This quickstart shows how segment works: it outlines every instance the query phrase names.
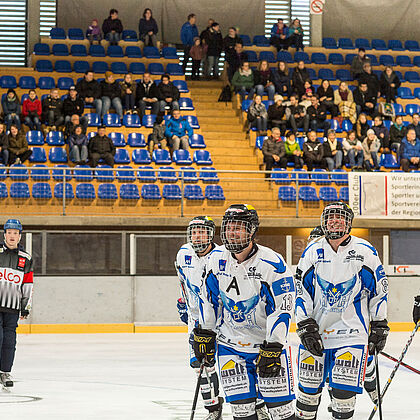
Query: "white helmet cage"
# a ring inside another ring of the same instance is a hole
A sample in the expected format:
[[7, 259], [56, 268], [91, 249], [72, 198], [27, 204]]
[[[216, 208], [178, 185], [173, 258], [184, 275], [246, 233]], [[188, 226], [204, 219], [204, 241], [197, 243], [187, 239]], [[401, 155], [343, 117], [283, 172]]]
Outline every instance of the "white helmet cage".
[[333, 203], [325, 207], [321, 216], [321, 226], [324, 233], [327, 239], [331, 239], [333, 240], [341, 238], [350, 232], [352, 227], [353, 213], [351, 209], [344, 203], [338, 202], [340, 203]]
[[203, 218], [194, 218], [189, 224], [187, 228], [187, 242], [191, 244], [192, 247], [196, 253], [200, 253], [204, 252], [213, 241], [215, 234], [215, 226], [213, 221], [207, 220]]
[[258, 226], [254, 224], [251, 221], [247, 220], [223, 219], [221, 226], [221, 231], [220, 233], [222, 242], [228, 251], [235, 253], [239, 253], [245, 249], [250, 244], [254, 237]]

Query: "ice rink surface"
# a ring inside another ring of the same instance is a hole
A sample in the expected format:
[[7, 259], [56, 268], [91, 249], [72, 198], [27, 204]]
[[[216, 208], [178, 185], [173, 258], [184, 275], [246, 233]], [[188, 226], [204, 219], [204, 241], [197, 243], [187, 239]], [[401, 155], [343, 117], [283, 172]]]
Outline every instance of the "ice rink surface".
[[[122, 420], [127, 419], [152, 420], [188, 420], [195, 384], [195, 376], [187, 361], [187, 336], [183, 334], [118, 334], [58, 335], [19, 335], [17, 351], [13, 373], [15, 386], [10, 393], [0, 391], [0, 419], [30, 420]], [[384, 399], [383, 406], [384, 419], [419, 420], [420, 400], [420, 376], [404, 368], [400, 367]], [[397, 359], [409, 336], [408, 332], [391, 334], [385, 350]], [[367, 420], [373, 406], [367, 395], [363, 393], [357, 400], [355, 419]], [[420, 337], [418, 332], [404, 361], [420, 370]], [[391, 361], [380, 356], [381, 387], [383, 387], [394, 365]], [[327, 412], [328, 395], [325, 389], [317, 420], [331, 419]], [[205, 413], [200, 399], [196, 419], [204, 419]], [[291, 340], [294, 359], [296, 355], [297, 336], [292, 334]], [[224, 411], [224, 419], [232, 419], [229, 408], [226, 404]], [[377, 413], [374, 419], [380, 419]]]

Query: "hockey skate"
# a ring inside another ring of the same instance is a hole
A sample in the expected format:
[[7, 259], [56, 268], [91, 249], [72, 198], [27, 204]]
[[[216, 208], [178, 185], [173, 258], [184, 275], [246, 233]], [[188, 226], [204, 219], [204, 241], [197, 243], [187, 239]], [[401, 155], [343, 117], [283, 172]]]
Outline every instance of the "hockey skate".
[[258, 420], [270, 420], [271, 418], [266, 407], [265, 406], [261, 406], [263, 407], [256, 408], [256, 412]]
[[222, 420], [223, 402], [224, 401], [223, 398], [219, 397], [219, 403], [216, 410], [211, 412], [206, 416], [204, 420]]
[[10, 373], [1, 373], [0, 376], [0, 381], [3, 387], [13, 387], [14, 384], [11, 376]]

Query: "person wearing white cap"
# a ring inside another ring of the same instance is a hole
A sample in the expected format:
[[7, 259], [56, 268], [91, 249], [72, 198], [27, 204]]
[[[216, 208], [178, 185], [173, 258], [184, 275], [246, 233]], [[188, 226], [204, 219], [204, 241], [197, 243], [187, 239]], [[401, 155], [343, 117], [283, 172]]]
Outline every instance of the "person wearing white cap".
[[378, 156], [377, 154], [379, 150], [381, 144], [375, 133], [373, 129], [368, 129], [366, 138], [363, 140], [362, 144], [364, 156], [364, 166], [367, 171], [371, 171], [374, 169], [379, 169]]

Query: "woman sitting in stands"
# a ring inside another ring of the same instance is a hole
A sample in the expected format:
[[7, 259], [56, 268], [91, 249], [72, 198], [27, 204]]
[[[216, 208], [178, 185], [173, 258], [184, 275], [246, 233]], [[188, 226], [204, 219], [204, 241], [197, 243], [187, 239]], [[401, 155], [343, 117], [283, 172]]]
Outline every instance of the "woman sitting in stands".
[[9, 163], [11, 165], [15, 163], [18, 164], [24, 163], [32, 154], [32, 150], [29, 150], [28, 144], [24, 133], [19, 131], [18, 127], [13, 123], [10, 128], [10, 132], [8, 136]]
[[[334, 93], [334, 103], [338, 108], [342, 119], [349, 119], [353, 125], [356, 123], [356, 118], [357, 114], [356, 109], [356, 105], [354, 101], [352, 91], [348, 88], [347, 83], [341, 81], [339, 87]], [[359, 140], [363, 140], [358, 136]], [[365, 117], [366, 120], [366, 114]]]
[[362, 113], [363, 114], [360, 114], [357, 120], [356, 127], [356, 131], [357, 137], [362, 143], [366, 136], [367, 136], [367, 132], [370, 128], [370, 127], [367, 121], [367, 117], [366, 114]]
[[41, 130], [41, 124], [42, 108], [41, 101], [37, 98], [35, 90], [31, 89], [29, 92], [28, 98], [24, 100], [22, 108], [22, 115], [24, 119], [24, 123], [28, 126], [30, 130]]
[[289, 43], [291, 47], [295, 47], [297, 52], [301, 49], [303, 52], [304, 50], [303, 39], [304, 34], [303, 33], [303, 29], [299, 19], [295, 18], [292, 22], [292, 23], [289, 28]]
[[10, 88], [7, 92], [7, 95], [5, 95], [1, 102], [3, 110], [4, 118], [4, 122], [9, 130], [12, 124], [17, 126], [19, 130], [21, 126], [20, 117], [21, 108], [19, 99], [16, 94], [15, 90]]
[[247, 97], [250, 100], [252, 100], [255, 91], [254, 88], [254, 77], [253, 72], [250, 67], [248, 62], [243, 62], [239, 70], [236, 71], [232, 79], [231, 84], [235, 93], [237, 93], [241, 96], [241, 100], [243, 100]]
[[267, 92], [269, 100], [273, 100], [275, 92], [275, 87], [273, 83], [273, 79], [271, 71], [269, 67], [268, 61], [263, 60], [259, 63], [258, 68], [254, 73], [254, 82], [255, 86], [256, 94], [262, 96], [266, 92]]
[[380, 77], [380, 91], [385, 94], [386, 102], [396, 102], [397, 90], [401, 86], [401, 82], [397, 75], [390, 66], [386, 66]]
[[136, 100], [136, 82], [132, 80], [132, 75], [129, 73], [124, 76], [124, 80], [120, 82], [121, 90], [121, 97], [127, 114], [131, 114], [134, 112]]
[[279, 61], [277, 66], [277, 70], [274, 70], [272, 76], [274, 85], [277, 93], [283, 96], [290, 96], [292, 92], [291, 85], [291, 79], [289, 74], [289, 70], [286, 63], [283, 61]]
[[250, 123], [250, 127], [257, 129], [257, 136], [264, 135], [265, 137], [267, 130], [268, 114], [265, 106], [262, 102], [261, 95], [256, 95], [248, 110], [248, 120]]
[[324, 104], [327, 110], [331, 115], [332, 118], [336, 118], [338, 115], [338, 109], [334, 102], [334, 92], [328, 80], [324, 79], [319, 87], [318, 86], [317, 92], [319, 99], [320, 104]]
[[157, 48], [158, 44], [156, 35], [158, 32], [158, 27], [155, 19], [153, 18], [151, 8], [146, 8], [143, 13], [143, 17], [139, 20], [139, 39], [144, 42], [144, 46], [152, 46]]
[[362, 144], [364, 155], [364, 163], [366, 171], [372, 171], [375, 169], [379, 169], [379, 165], [378, 152], [380, 148], [381, 144], [380, 140], [377, 137], [373, 129], [368, 129], [366, 138], [363, 140]]

